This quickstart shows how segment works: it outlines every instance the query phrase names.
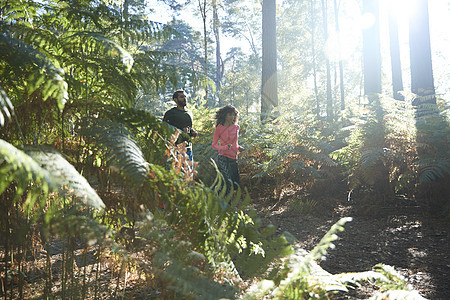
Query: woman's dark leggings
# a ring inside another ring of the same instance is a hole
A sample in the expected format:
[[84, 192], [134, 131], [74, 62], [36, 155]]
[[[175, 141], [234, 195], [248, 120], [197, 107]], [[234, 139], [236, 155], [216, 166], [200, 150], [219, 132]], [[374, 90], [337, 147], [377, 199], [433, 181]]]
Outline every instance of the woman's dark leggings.
[[229, 193], [231, 189], [231, 185], [232, 183], [235, 191], [238, 187], [240, 183], [240, 178], [238, 165], [236, 159], [232, 159], [222, 155], [218, 155], [218, 167], [224, 178], [226, 185], [226, 192]]

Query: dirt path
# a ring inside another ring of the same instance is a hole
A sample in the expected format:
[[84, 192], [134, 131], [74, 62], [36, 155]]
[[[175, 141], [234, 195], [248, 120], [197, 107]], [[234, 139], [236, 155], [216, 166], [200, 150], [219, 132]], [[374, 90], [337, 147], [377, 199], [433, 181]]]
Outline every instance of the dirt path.
[[[252, 202], [264, 220], [277, 226], [279, 232], [288, 231], [294, 235], [304, 249], [311, 250], [335, 222], [345, 216], [353, 216], [353, 221], [346, 224], [345, 231], [339, 234], [340, 239], [336, 241], [336, 248], [330, 251], [325, 261], [319, 262], [323, 268], [333, 274], [344, 272], [369, 270], [378, 263], [394, 266], [420, 294], [429, 299], [450, 299], [450, 260], [449, 223], [440, 218], [424, 213], [420, 207], [388, 208], [380, 214], [385, 217], [373, 216], [369, 214], [358, 215], [358, 210], [348, 203], [341, 204], [336, 201], [334, 207], [318, 207], [308, 214], [301, 214], [288, 202], [279, 201], [276, 205], [269, 200], [260, 198]], [[337, 299], [368, 299], [376, 287], [368, 284]]]

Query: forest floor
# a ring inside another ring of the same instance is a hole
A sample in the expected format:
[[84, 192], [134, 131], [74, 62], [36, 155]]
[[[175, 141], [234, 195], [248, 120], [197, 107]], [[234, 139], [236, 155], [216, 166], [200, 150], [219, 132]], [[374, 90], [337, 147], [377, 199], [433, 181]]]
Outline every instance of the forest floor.
[[[375, 210], [358, 205], [358, 199], [349, 198], [343, 192], [340, 198], [339, 193], [329, 197], [312, 197], [307, 194], [300, 196], [298, 192], [291, 192], [287, 189], [277, 193], [278, 196], [270, 196], [270, 191], [259, 188], [252, 192], [252, 204], [263, 220], [276, 226], [279, 233], [287, 231], [294, 235], [302, 248], [309, 251], [314, 248], [333, 224], [343, 217], [350, 217], [354, 219], [345, 225], [345, 231], [338, 234], [339, 238], [335, 243], [336, 249], [329, 250], [326, 260], [320, 262], [321, 267], [333, 274], [348, 272], [359, 272], [371, 270], [376, 264], [381, 263], [392, 266], [426, 299], [450, 299], [450, 248], [449, 237], [450, 223], [442, 217], [431, 214], [428, 210], [416, 205], [406, 205], [394, 207], [387, 207]], [[368, 299], [378, 289], [375, 285], [365, 284], [347, 294], [337, 295], [334, 299]]]

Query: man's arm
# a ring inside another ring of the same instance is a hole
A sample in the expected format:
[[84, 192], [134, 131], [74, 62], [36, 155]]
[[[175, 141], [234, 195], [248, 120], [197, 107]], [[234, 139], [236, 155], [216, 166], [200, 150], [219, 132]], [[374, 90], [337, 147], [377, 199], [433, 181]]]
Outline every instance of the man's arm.
[[198, 135], [197, 131], [192, 128], [190, 128], [190, 134], [192, 137], [196, 137]]
[[166, 111], [163, 118], [163, 122], [169, 123], [170, 125], [170, 120], [169, 118], [170, 114], [170, 110], [168, 111]]

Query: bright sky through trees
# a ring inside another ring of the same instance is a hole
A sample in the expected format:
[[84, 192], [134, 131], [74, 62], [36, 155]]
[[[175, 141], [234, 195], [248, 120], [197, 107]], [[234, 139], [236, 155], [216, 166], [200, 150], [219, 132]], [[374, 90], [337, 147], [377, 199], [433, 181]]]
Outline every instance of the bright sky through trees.
[[[450, 76], [450, 31], [450, 0], [428, 0], [432, 54], [432, 60], [437, 93], [448, 99], [450, 98], [450, 86], [447, 81]], [[329, 26], [329, 39], [326, 52], [331, 61], [338, 61], [337, 52], [338, 39], [341, 44], [341, 59], [345, 62], [354, 63], [356, 53], [361, 51], [361, 32], [362, 28], [373, 25], [373, 16], [367, 15], [361, 15], [360, 2], [356, 0], [340, 0], [340, 33], [339, 38], [334, 30], [334, 26]], [[389, 8], [393, 9], [398, 19], [400, 47], [405, 89], [409, 90], [409, 65], [408, 20], [410, 14], [414, 8], [412, 0], [380, 0], [380, 27], [384, 77], [390, 78], [390, 63], [387, 12]], [[167, 6], [156, 1], [155, 12], [150, 15], [151, 20], [166, 23], [172, 19], [172, 13]], [[186, 11], [180, 13], [177, 17], [189, 23], [196, 30], [202, 31], [201, 18], [196, 18], [192, 6]], [[245, 52], [248, 48], [246, 41], [232, 41], [223, 36], [221, 38], [227, 41], [224, 45], [223, 54], [228, 50], [227, 46], [241, 46]], [[278, 0], [276, 4], [280, 5], [282, 1]]]

